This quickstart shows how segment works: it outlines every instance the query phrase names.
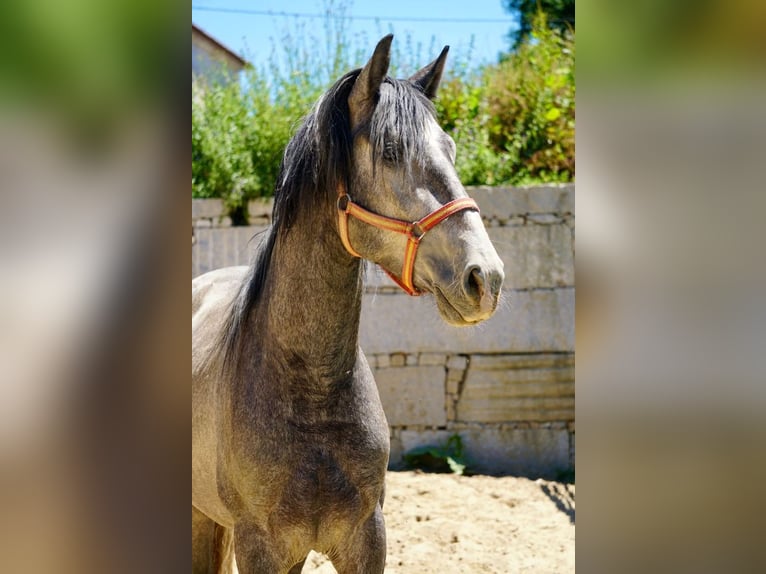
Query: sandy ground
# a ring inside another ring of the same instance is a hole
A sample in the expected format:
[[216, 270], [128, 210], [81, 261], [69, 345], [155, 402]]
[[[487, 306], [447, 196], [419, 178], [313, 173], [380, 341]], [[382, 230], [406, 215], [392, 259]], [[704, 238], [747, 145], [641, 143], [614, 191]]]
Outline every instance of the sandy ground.
[[[388, 472], [385, 511], [388, 547], [386, 573], [391, 574], [508, 573], [562, 574], [575, 572], [575, 485], [514, 477], [460, 476], [417, 472]], [[323, 555], [312, 553], [303, 570], [304, 574], [336, 574], [335, 570]]]

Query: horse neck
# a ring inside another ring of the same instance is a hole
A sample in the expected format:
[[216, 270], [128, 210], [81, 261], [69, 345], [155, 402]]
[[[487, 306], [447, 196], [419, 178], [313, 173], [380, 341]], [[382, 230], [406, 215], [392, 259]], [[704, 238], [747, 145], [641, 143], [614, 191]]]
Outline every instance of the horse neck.
[[275, 347], [270, 350], [283, 358], [283, 366], [296, 368], [318, 380], [335, 380], [351, 371], [356, 360], [362, 293], [361, 262], [346, 253], [339, 238], [333, 217], [334, 209], [328, 206], [314, 211], [303, 210], [289, 230], [279, 233], [271, 260], [264, 304], [257, 312], [267, 320], [268, 339]]

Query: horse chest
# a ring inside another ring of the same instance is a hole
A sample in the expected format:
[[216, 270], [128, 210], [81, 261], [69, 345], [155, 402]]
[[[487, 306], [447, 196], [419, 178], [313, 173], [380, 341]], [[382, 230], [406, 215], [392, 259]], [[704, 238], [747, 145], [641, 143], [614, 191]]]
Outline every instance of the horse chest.
[[225, 491], [237, 494], [228, 500], [237, 515], [248, 516], [268, 531], [273, 524], [291, 525], [289, 538], [296, 544], [324, 541], [330, 545], [350, 534], [361, 521], [368, 518], [382, 497], [389, 452], [389, 431], [372, 375], [364, 362], [356, 366], [353, 378], [334, 385], [330, 392], [322, 393], [320, 387], [293, 377], [288, 384], [280, 377], [253, 377], [256, 384], [247, 400], [232, 403], [232, 427], [226, 435], [237, 438], [229, 443], [231, 456], [225, 458], [237, 464], [220, 475], [229, 483]]
[[306, 452], [306, 456], [295, 462], [291, 471], [284, 474], [285, 482], [279, 497], [279, 507], [285, 511], [305, 518], [318, 519], [322, 517], [332, 517], [337, 520], [346, 517], [353, 519], [360, 514], [364, 514], [376, 503], [381, 491], [385, 469], [380, 461], [366, 461], [359, 466], [360, 461], [357, 457], [343, 456], [343, 453], [333, 452], [323, 449], [315, 449]]
[[388, 437], [364, 436], [362, 429], [356, 429], [356, 440], [352, 438], [349, 427], [342, 431], [336, 430], [293, 431], [284, 436], [289, 438], [280, 448], [261, 453], [241, 488], [252, 516], [269, 531], [269, 525], [281, 524], [280, 533], [296, 543], [315, 543], [330, 547], [346, 537], [358, 524], [369, 516], [382, 497], [388, 456]]
[[[256, 506], [292, 516], [317, 516], [324, 513], [337, 515], [363, 513], [376, 503], [381, 494], [389, 453], [388, 427], [382, 414], [374, 411], [365, 414], [364, 420], [351, 419], [294, 417], [283, 412], [262, 413], [258, 418], [262, 424], [257, 424], [234, 434], [240, 438], [235, 447], [239, 470], [238, 490], [244, 494], [244, 499]], [[244, 435], [250, 436], [248, 440], [241, 440]]]

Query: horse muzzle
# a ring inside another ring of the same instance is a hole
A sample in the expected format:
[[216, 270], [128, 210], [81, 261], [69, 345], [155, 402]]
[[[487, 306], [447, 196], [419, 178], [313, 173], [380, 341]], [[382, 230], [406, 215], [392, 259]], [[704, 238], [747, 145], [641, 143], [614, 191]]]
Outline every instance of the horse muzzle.
[[461, 281], [452, 283], [453, 288], [442, 288], [436, 285], [432, 286], [438, 309], [443, 319], [451, 325], [460, 326], [468, 326], [477, 324], [491, 317], [495, 311], [499, 303], [504, 275], [502, 268], [502, 263], [498, 258], [496, 262], [492, 263], [479, 264], [475, 263], [467, 265], [463, 272]]

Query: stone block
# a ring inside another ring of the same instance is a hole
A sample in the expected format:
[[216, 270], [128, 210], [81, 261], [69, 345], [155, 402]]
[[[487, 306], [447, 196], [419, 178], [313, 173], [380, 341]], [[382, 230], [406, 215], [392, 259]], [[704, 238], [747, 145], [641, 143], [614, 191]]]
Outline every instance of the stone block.
[[430, 353], [516, 353], [550, 351], [574, 351], [574, 287], [545, 290], [505, 292], [505, 301], [490, 319], [475, 327], [452, 327], [442, 321], [431, 298], [380, 294], [364, 296], [360, 330], [360, 342], [364, 350], [371, 353], [417, 352]]
[[488, 399], [484, 397], [478, 399], [473, 396], [469, 399], [458, 401], [456, 420], [462, 422], [498, 423], [513, 421], [533, 421], [538, 422], [567, 420], [574, 417], [575, 401], [574, 396], [554, 396], [572, 392], [574, 385], [560, 384], [548, 390], [534, 389], [535, 394], [542, 395], [547, 392], [552, 396], [516, 397], [502, 397], [492, 396]]
[[255, 236], [267, 229], [266, 227], [246, 226], [223, 228], [196, 229], [195, 234], [197, 241], [192, 247], [193, 276], [198, 275], [219, 268], [240, 265], [249, 265], [258, 242]]
[[249, 217], [248, 220], [249, 225], [254, 226], [268, 226], [270, 222], [270, 219], [264, 216], [260, 216], [258, 217]]
[[230, 265], [229, 259], [230, 245], [236, 241], [234, 236], [236, 233], [231, 233], [214, 228], [211, 232], [211, 239], [210, 248], [212, 260], [214, 261], [214, 268], [225, 267]]
[[447, 441], [456, 432], [448, 430], [411, 430], [407, 429], [399, 432], [401, 448], [401, 453], [404, 454], [416, 448], [423, 446], [442, 446], [446, 445]]
[[264, 217], [270, 220], [273, 209], [273, 198], [260, 198], [248, 201], [248, 212], [249, 216], [256, 218]]
[[417, 447], [426, 446], [444, 446], [450, 436], [456, 433], [460, 435], [463, 443], [464, 453], [469, 469], [474, 472], [496, 475], [508, 474], [536, 478], [555, 478], [560, 471], [571, 470], [569, 439], [567, 431], [550, 429], [517, 429], [483, 428], [482, 429], [442, 430], [402, 430], [399, 434], [396, 454], [392, 448], [390, 468], [400, 468], [404, 466], [402, 455]]
[[575, 358], [573, 353], [539, 353], [535, 354], [511, 354], [477, 355], [471, 356], [471, 371], [482, 371], [518, 369], [544, 369], [555, 368], [568, 369], [568, 373], [572, 375], [570, 380], [574, 380], [574, 372]]
[[441, 353], [421, 353], [419, 356], [419, 365], [424, 366], [445, 366], [446, 362], [446, 355]]
[[515, 215], [531, 213], [557, 213], [574, 212], [575, 188], [574, 184], [526, 187], [515, 187], [501, 186], [497, 187], [479, 186], [467, 188], [469, 195], [475, 199], [481, 210], [483, 219], [497, 218], [499, 220], [507, 219]]
[[199, 251], [195, 247], [199, 241], [199, 239], [193, 231], [192, 238], [192, 279], [198, 275], [199, 261]]
[[453, 355], [448, 359], [447, 366], [450, 370], [464, 370], [468, 364], [468, 360], [467, 356], [461, 355]]
[[545, 288], [575, 285], [574, 266], [574, 255], [571, 230], [564, 225], [534, 225], [490, 228], [488, 232], [494, 246], [505, 266], [504, 290], [513, 289]]
[[223, 201], [220, 199], [192, 199], [192, 219], [208, 218], [209, 219], [218, 218], [224, 215], [224, 210]]
[[530, 223], [540, 225], [551, 225], [559, 223], [563, 223], [562, 219], [555, 215], [550, 213], [546, 213], [538, 214], [532, 213], [527, 216], [527, 222]]
[[476, 357], [469, 368], [457, 406], [457, 420], [463, 422], [496, 423], [514, 421], [527, 421], [542, 422], [574, 420], [574, 359], [572, 355], [542, 354], [529, 356], [493, 358]]
[[192, 248], [192, 262], [193, 266], [192, 273], [192, 278], [211, 270], [210, 246], [211, 234], [209, 229], [197, 229], [195, 232], [195, 242]]
[[402, 469], [404, 465], [402, 464], [403, 460], [402, 455], [403, 453], [400, 432], [398, 429], [390, 429], [390, 446], [389, 469], [396, 470]]
[[444, 393], [444, 369], [436, 366], [421, 366], [417, 367], [380, 368], [376, 371], [375, 377], [381, 400], [390, 426], [401, 426], [416, 425], [439, 426], [446, 424], [446, 417]]
[[460, 432], [469, 468], [476, 472], [491, 474], [510, 474], [536, 478], [540, 477], [554, 479], [558, 473], [572, 469], [570, 462], [569, 436], [566, 430], [537, 428], [537, 429], [479, 429]]
[[447, 419], [451, 422], [456, 420], [457, 414], [455, 402], [452, 396], [448, 395], [446, 398], [446, 405]]
[[459, 391], [460, 384], [464, 377], [465, 373], [463, 370], [448, 370], [447, 374], [446, 387], [446, 392], [452, 394], [456, 395]]

